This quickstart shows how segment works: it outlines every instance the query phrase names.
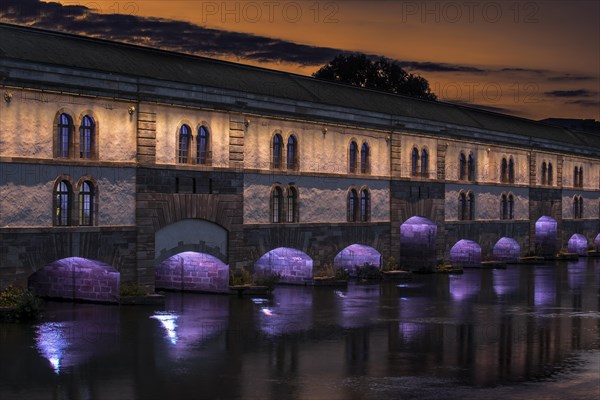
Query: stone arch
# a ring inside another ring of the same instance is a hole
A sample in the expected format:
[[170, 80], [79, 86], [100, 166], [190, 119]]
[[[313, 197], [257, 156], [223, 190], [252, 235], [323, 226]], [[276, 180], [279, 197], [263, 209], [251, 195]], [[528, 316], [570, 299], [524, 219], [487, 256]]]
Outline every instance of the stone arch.
[[174, 255], [164, 260], [157, 266], [155, 274], [155, 288], [189, 291], [211, 292], [224, 293], [228, 292], [229, 274], [229, 267], [218, 258], [209, 254], [192, 251], [185, 251]]
[[222, 226], [207, 220], [194, 218], [196, 219], [183, 219], [164, 226], [155, 232], [155, 266], [175, 255], [186, 251], [190, 251], [207, 254], [216, 257], [224, 263], [228, 262], [227, 256], [228, 252], [228, 231]]
[[552, 256], [556, 254], [557, 250], [557, 222], [554, 218], [547, 216], [542, 216], [535, 222], [535, 241], [536, 253], [543, 256]]
[[571, 236], [568, 242], [567, 248], [569, 252], [579, 254], [577, 255], [583, 256], [587, 255], [588, 245], [588, 241], [585, 236], [581, 234], [576, 233]]
[[413, 269], [432, 269], [436, 263], [436, 248], [435, 248], [437, 233], [437, 225], [429, 219], [419, 216], [413, 216], [400, 225], [400, 265], [406, 268]]
[[506, 262], [515, 262], [519, 260], [520, 254], [520, 245], [513, 238], [503, 237], [498, 240], [494, 246], [493, 251], [493, 255], [496, 260]]
[[600, 233], [595, 237], [594, 242], [595, 246], [597, 251], [600, 251]]
[[343, 270], [347, 270], [350, 276], [355, 276], [357, 270], [367, 264], [381, 268], [381, 255], [377, 250], [372, 247], [360, 244], [352, 244], [343, 249], [335, 256], [333, 265], [336, 270], [342, 269]]
[[304, 284], [312, 280], [312, 276], [313, 262], [312, 258], [302, 251], [293, 248], [283, 247], [279, 247], [269, 251], [259, 258], [254, 265], [254, 271], [257, 275], [274, 273], [279, 274], [281, 283], [295, 284]]
[[460, 240], [451, 248], [449, 261], [452, 263], [457, 264], [468, 267], [479, 266], [481, 262], [481, 248], [478, 243], [470, 240], [463, 239]]
[[36, 295], [45, 297], [102, 302], [118, 302], [120, 283], [120, 273], [110, 265], [97, 261], [79, 257], [68, 257], [51, 262], [31, 275], [28, 280], [28, 286]]

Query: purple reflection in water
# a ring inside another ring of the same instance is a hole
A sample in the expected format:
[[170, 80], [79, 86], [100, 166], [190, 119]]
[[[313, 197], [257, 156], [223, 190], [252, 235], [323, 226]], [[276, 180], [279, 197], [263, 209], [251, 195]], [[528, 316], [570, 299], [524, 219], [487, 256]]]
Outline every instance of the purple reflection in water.
[[310, 329], [313, 324], [313, 292], [310, 288], [290, 287], [279, 287], [273, 292], [273, 297], [271, 301], [259, 301], [253, 300], [257, 314], [258, 321], [261, 331], [268, 335], [279, 335], [302, 331]]
[[71, 257], [52, 262], [31, 275], [29, 279], [29, 286], [37, 295], [46, 297], [75, 299], [106, 302], [117, 302], [119, 294], [120, 273], [109, 265], [101, 262], [78, 257]]
[[431, 268], [435, 266], [436, 258], [435, 246], [437, 230], [437, 225], [425, 217], [413, 216], [403, 223], [400, 228], [400, 264], [412, 269], [425, 268]]
[[348, 286], [346, 292], [340, 291], [343, 296], [337, 295], [336, 300], [341, 310], [339, 317], [338, 324], [345, 328], [359, 327], [369, 325], [377, 315], [373, 312], [379, 308], [380, 296], [380, 285], [353, 285]]
[[480, 275], [477, 270], [459, 275], [449, 275], [449, 291], [453, 299], [457, 301], [462, 301], [478, 294], [480, 290]]
[[536, 231], [535, 235], [536, 241], [536, 245], [540, 255], [554, 255], [557, 250], [557, 223], [555, 219], [547, 216], [543, 216], [537, 220], [535, 226]]
[[513, 238], [503, 237], [496, 243], [493, 249], [493, 254], [495, 259], [499, 261], [508, 262], [514, 262], [519, 260], [520, 254], [520, 246]]
[[479, 266], [481, 262], [481, 249], [479, 245], [473, 241], [464, 239], [459, 241], [451, 248], [450, 253], [450, 262], [454, 264], [458, 264], [464, 266]]
[[586, 268], [587, 262], [586, 259], [575, 262], [569, 263], [567, 268], [569, 289], [577, 289], [581, 288], [584, 284], [586, 280]]
[[228, 291], [229, 267], [217, 258], [206, 253], [190, 252], [183, 252], [173, 256], [162, 262], [156, 269], [156, 288], [169, 289], [224, 293]]
[[154, 315], [149, 318], [151, 318], [160, 321], [162, 325], [166, 332], [166, 335], [172, 344], [176, 345], [178, 339], [176, 330], [177, 326], [176, 322], [179, 317], [176, 313], [163, 312], [159, 312]]
[[587, 239], [584, 235], [580, 234], [573, 234], [568, 242], [567, 248], [569, 252], [584, 256], [587, 255], [588, 245]]
[[356, 269], [362, 267], [366, 264], [381, 268], [381, 254], [373, 248], [365, 245], [354, 244], [347, 247], [338, 253], [334, 259], [334, 268], [345, 270], [352, 276], [356, 276]]
[[493, 285], [494, 291], [498, 296], [502, 296], [513, 292], [517, 289], [519, 281], [519, 269], [510, 269], [502, 270], [494, 269], [492, 273], [493, 275]]
[[534, 304], [539, 306], [544, 305], [551, 305], [555, 303], [556, 293], [555, 278], [553, 270], [546, 268], [536, 268], [534, 280]]
[[312, 280], [312, 274], [313, 260], [305, 253], [296, 249], [280, 247], [266, 253], [254, 264], [255, 274], [267, 274], [272, 273], [281, 274], [280, 282], [294, 284], [302, 284]]
[[60, 322], [48, 322], [38, 326], [36, 330], [36, 346], [41, 355], [49, 361], [55, 373], [59, 373], [66, 353], [71, 343], [68, 337], [68, 328], [66, 323]]

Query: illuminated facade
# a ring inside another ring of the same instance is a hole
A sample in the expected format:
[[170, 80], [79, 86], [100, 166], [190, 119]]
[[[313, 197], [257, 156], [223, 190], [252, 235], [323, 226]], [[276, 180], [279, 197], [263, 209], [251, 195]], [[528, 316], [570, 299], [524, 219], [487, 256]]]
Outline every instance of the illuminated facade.
[[285, 269], [289, 282], [306, 282], [316, 267], [381, 263], [393, 256], [404, 268], [430, 269], [441, 260], [509, 260], [526, 254], [553, 255], [561, 248], [581, 249], [598, 243], [600, 187], [600, 137], [523, 119], [443, 103], [429, 102], [335, 84], [295, 75], [185, 55], [8, 25], [0, 25], [0, 171], [0, 283], [25, 282], [37, 271], [67, 258], [91, 260], [120, 272], [120, 282], [135, 282], [152, 290], [158, 278], [162, 286], [224, 291], [227, 268]]

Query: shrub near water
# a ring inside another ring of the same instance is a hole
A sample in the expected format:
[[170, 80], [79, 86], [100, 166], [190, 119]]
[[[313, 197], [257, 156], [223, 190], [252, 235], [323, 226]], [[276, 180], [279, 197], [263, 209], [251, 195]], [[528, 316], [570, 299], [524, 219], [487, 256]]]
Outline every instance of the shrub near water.
[[9, 319], [18, 320], [30, 320], [39, 317], [41, 310], [41, 300], [34, 295], [29, 291], [25, 289], [15, 287], [11, 285], [0, 292], [0, 308], [6, 308], [10, 310], [5, 314]]

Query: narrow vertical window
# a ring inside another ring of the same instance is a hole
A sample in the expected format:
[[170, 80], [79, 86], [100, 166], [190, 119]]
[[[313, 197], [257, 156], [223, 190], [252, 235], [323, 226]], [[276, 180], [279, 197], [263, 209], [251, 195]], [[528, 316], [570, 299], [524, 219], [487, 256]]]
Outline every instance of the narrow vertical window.
[[57, 132], [57, 157], [66, 158], [70, 157], [70, 145], [72, 138], [72, 128], [71, 117], [67, 114], [63, 113], [58, 117]]
[[579, 170], [577, 166], [574, 167], [573, 180], [573, 186], [576, 187], [578, 186], [579, 180]]
[[282, 222], [284, 213], [283, 212], [283, 195], [281, 187], [275, 187], [272, 192], [272, 219], [271, 217], [273, 223], [278, 223]]
[[358, 146], [356, 142], [352, 141], [350, 144], [349, 153], [349, 172], [352, 173], [356, 173], [357, 171]]
[[291, 135], [288, 140], [287, 145], [287, 169], [289, 170], [293, 170], [297, 169], [297, 140], [294, 135]]
[[94, 201], [94, 187], [92, 182], [88, 181], [84, 181], [81, 186], [79, 193], [79, 221], [80, 225], [90, 226], [93, 225]]
[[71, 186], [67, 181], [63, 180], [57, 184], [55, 189], [54, 198], [54, 224], [58, 226], [66, 226], [70, 225], [70, 214], [72, 198]]
[[465, 180], [467, 177], [467, 163], [466, 159], [465, 154], [461, 152], [460, 154], [459, 163], [459, 180]]
[[209, 156], [209, 142], [210, 138], [208, 128], [205, 126], [200, 126], [197, 137], [197, 164], [204, 165], [208, 164]]
[[553, 185], [553, 168], [552, 163], [548, 163], [547, 172], [547, 184], [551, 186]]
[[510, 183], [514, 183], [515, 181], [515, 170], [514, 161], [512, 157], [509, 159], [508, 168], [508, 182]]
[[474, 181], [475, 179], [475, 162], [474, 158], [472, 154], [469, 154], [468, 161], [467, 169], [468, 171], [468, 175], [467, 177], [468, 181]]
[[580, 196], [579, 199], [579, 217], [580, 219], [583, 218], [583, 210], [584, 212], [583, 203], [583, 197]]
[[412, 149], [411, 166], [411, 175], [413, 176], [417, 176], [418, 174], [418, 169], [419, 153], [418, 149], [416, 147]]
[[544, 162], [542, 163], [541, 174], [541, 183], [542, 185], [546, 185], [547, 183], [547, 166], [546, 162]]
[[297, 203], [298, 196], [295, 187], [288, 187], [287, 200], [288, 205], [287, 210], [287, 222], [298, 222]]
[[470, 191], [467, 196], [468, 208], [467, 220], [474, 220], [474, 216], [475, 200], [474, 194]]
[[511, 220], [514, 219], [514, 196], [511, 194], [509, 194], [508, 199], [508, 213], [507, 217]]
[[579, 205], [578, 196], [575, 196], [573, 199], [573, 217], [574, 219], [578, 219], [579, 217]]
[[80, 127], [80, 158], [88, 159], [92, 158], [94, 141], [95, 141], [95, 126], [94, 121], [91, 116], [85, 115], [82, 120], [82, 123]]
[[421, 176], [424, 177], [428, 177], [428, 153], [427, 149], [423, 148], [421, 155]]
[[369, 164], [370, 160], [369, 153], [369, 146], [366, 142], [362, 144], [361, 151], [361, 172], [362, 174], [366, 174], [370, 172], [370, 168]]
[[583, 186], [583, 169], [580, 165], [579, 170], [579, 183], [578, 185], [581, 189]]
[[366, 222], [370, 220], [370, 194], [368, 190], [364, 188], [361, 192], [361, 208], [360, 206], [361, 212], [360, 211], [361, 216], [361, 220], [362, 222]]
[[180, 128], [178, 142], [179, 146], [178, 147], [178, 163], [187, 163], [188, 161], [189, 148], [191, 136], [191, 131], [188, 125], [182, 125]]
[[467, 205], [466, 194], [462, 191], [459, 195], [459, 211], [458, 209], [459, 215], [459, 220], [466, 220], [467, 216]]
[[507, 196], [504, 194], [502, 194], [501, 197], [501, 211], [500, 209], [501, 218], [502, 220], [506, 220], [508, 215], [508, 207]]
[[348, 194], [348, 207], [347, 212], [348, 222], [356, 222], [358, 218], [358, 198], [356, 190], [352, 189], [351, 189]]
[[507, 162], [506, 158], [503, 158], [501, 162], [501, 168], [500, 181], [504, 183], [507, 182], [508, 173], [508, 169]]
[[282, 138], [280, 134], [275, 134], [272, 141], [272, 168], [277, 169], [281, 168], [282, 164], [282, 159], [283, 151], [282, 153], [283, 142]]

